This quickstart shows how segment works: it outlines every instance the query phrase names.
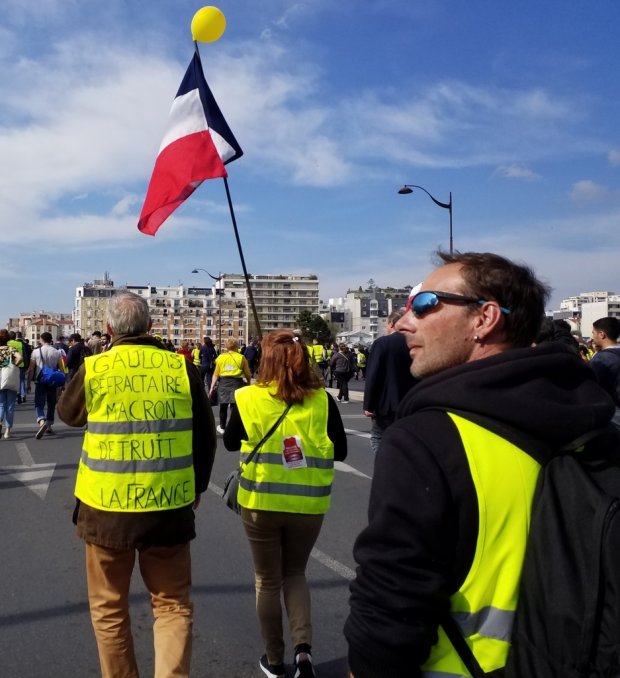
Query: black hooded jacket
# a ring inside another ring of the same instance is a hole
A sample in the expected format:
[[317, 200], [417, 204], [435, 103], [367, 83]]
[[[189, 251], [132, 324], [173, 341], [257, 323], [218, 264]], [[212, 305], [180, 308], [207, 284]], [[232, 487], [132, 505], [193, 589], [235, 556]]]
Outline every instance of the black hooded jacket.
[[416, 678], [437, 639], [439, 619], [449, 607], [449, 597], [460, 587], [470, 569], [477, 541], [478, 511], [475, 487], [458, 431], [445, 410], [471, 413], [473, 421], [482, 416], [485, 428], [495, 430], [485, 419], [498, 422], [495, 432], [525, 450], [524, 440], [540, 442], [535, 454], [548, 457], [581, 435], [608, 423], [614, 413], [613, 401], [597, 383], [591, 368], [564, 345], [549, 343], [532, 348], [516, 349], [452, 368], [421, 381], [403, 399], [395, 422], [385, 433], [376, 460], [369, 506], [369, 523], [356, 540], [354, 555], [359, 567], [351, 585], [350, 614], [345, 626], [351, 671], [356, 678]]

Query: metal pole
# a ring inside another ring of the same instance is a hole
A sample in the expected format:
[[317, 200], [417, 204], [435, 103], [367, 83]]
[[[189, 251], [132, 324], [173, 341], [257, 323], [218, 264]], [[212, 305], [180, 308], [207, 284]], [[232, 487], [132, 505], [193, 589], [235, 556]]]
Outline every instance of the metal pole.
[[449, 196], [449, 227], [449, 252], [451, 256], [453, 253], [453, 234], [452, 211], [452, 194], [450, 191]]
[[[218, 349], [221, 354], [222, 350], [222, 298], [221, 300], [223, 290], [217, 288], [217, 282], [216, 285], [216, 293], [218, 297], [218, 315], [219, 319], [218, 344], [219, 344]], [[222, 281], [221, 272], [220, 273], [219, 284]]]
[[262, 339], [262, 331], [254, 299], [249, 277], [246, 266], [240, 239], [235, 216], [233, 205], [227, 180], [227, 177], [223, 177], [231, 219], [239, 253], [247, 289], [258, 337], [260, 339]]

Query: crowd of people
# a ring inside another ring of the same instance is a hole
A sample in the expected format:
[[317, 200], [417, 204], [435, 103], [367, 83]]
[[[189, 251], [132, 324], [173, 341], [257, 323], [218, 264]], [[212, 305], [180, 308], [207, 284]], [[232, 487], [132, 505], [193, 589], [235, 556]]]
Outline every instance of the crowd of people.
[[[208, 486], [219, 434], [226, 449], [241, 452], [238, 504], [254, 567], [257, 617], [264, 647], [258, 666], [268, 678], [285, 678], [284, 601], [297, 678], [314, 677], [310, 592], [305, 569], [330, 504], [335, 462], [347, 458], [347, 439], [337, 403], [348, 404], [350, 379], [365, 378], [363, 414], [372, 419], [371, 447], [376, 459], [368, 510], [368, 523], [355, 542], [356, 577], [351, 584], [350, 611], [344, 628], [351, 678], [470, 675], [452, 638], [445, 633], [447, 616], [456, 619], [461, 637], [486, 675], [502, 675], [509, 657], [511, 620], [515, 613], [534, 491], [543, 459], [532, 454], [527, 441], [536, 440], [551, 452], [600, 429], [620, 441], [620, 319], [608, 317], [595, 321], [589, 344], [573, 336], [567, 323], [543, 318], [549, 290], [529, 268], [491, 253], [439, 254], [438, 266], [411, 295], [408, 305], [388, 318], [388, 331], [367, 350], [313, 340], [308, 345], [296, 330], [276, 330], [242, 347], [232, 338], [219, 351], [209, 336], [197, 344], [183, 341], [177, 350], [153, 334], [146, 300], [127, 291], [111, 298], [105, 334], [96, 331], [86, 342], [78, 333], [55, 343], [45, 331], [34, 351], [21, 336], [0, 329], [0, 418], [6, 439], [12, 436], [15, 402], [25, 402], [33, 382], [37, 440], [54, 433], [55, 412], [69, 426], [86, 427], [76, 482], [74, 524], [84, 543], [89, 604], [103, 678], [138, 677], [129, 617], [129, 583], [136, 558], [152, 602], [156, 676], [189, 676], [192, 624], [190, 541], [196, 536], [195, 512]], [[62, 391], [36, 379], [44, 366], [67, 374]], [[219, 405], [218, 425], [212, 411]]]

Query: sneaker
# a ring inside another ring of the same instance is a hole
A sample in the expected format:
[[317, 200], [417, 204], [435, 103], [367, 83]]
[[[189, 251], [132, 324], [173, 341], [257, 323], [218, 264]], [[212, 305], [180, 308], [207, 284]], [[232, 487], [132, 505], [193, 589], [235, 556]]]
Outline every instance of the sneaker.
[[342, 401], [342, 397], [338, 396], [337, 399], [338, 402], [341, 402]]
[[[11, 430], [10, 428], [7, 428], [3, 436], [4, 439], [8, 439], [12, 437]], [[0, 428], [0, 434], [1, 432], [1, 426]]]
[[218, 434], [223, 435], [224, 433], [224, 428], [222, 428], [219, 424], [216, 428]]
[[44, 420], [40, 420], [39, 423], [39, 428], [35, 436], [36, 440], [40, 440], [43, 436], [48, 427], [46, 421]]
[[[294, 659], [295, 671], [294, 678], [315, 678], [315, 672], [312, 663], [312, 659], [310, 651], [311, 650], [310, 645], [298, 645], [295, 649], [295, 655]], [[299, 659], [301, 653], [305, 653], [305, 658], [302, 660]]]
[[51, 427], [51, 425], [48, 425], [46, 429], [46, 434], [49, 435], [56, 435], [56, 433]]
[[344, 404], [349, 404], [350, 402], [350, 400], [348, 399], [343, 399], [342, 402]]
[[269, 664], [266, 654], [261, 657], [259, 661], [259, 665], [264, 674], [270, 678], [285, 678], [285, 669], [283, 663], [277, 665], [273, 665]]

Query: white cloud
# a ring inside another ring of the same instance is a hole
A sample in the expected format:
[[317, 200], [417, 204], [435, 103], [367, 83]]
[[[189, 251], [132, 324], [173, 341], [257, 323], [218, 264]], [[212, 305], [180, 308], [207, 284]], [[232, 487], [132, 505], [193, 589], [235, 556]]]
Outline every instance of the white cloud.
[[608, 159], [609, 163], [613, 166], [620, 166], [620, 150], [611, 150], [608, 154]]
[[598, 202], [607, 198], [610, 192], [608, 188], [591, 180], [581, 180], [574, 183], [570, 192], [570, 198], [575, 204], [582, 205], [595, 202]]
[[[332, 187], [390, 172], [395, 165], [430, 167], [500, 166], [499, 173], [508, 178], [531, 180], [539, 177], [526, 164], [541, 157], [559, 156], [572, 150], [572, 126], [576, 121], [571, 102], [542, 89], [505, 89], [476, 87], [463, 82], [445, 81], [424, 89], [363, 91], [356, 97], [343, 100], [323, 93], [324, 75], [319, 68], [270, 40], [221, 48], [206, 64], [208, 82], [246, 154], [235, 171], [272, 177], [273, 181], [311, 187]], [[13, 226], [0, 234], [3, 243], [19, 242], [22, 230], [39, 242], [55, 236], [57, 213], [67, 210], [66, 224], [92, 223], [96, 230], [128, 238], [120, 223], [137, 215], [174, 94], [186, 65], [154, 53], [104, 41], [92, 50], [93, 35], [55, 43], [53, 51], [39, 61], [23, 58], [10, 68], [0, 60], [0, 88], [6, 93], [2, 103], [4, 126], [0, 128], [0, 155], [10, 171], [0, 187], [0, 221]], [[87, 228], [74, 228], [74, 245], [97, 246]], [[585, 199], [587, 187], [574, 187], [575, 198]], [[75, 203], [86, 195], [80, 215]], [[515, 156], [524, 158], [523, 165], [511, 162]]]
[[510, 179], [516, 179], [528, 181], [536, 181], [542, 178], [541, 176], [526, 166], [514, 163], [512, 164], [498, 167], [494, 173], [495, 175]]

